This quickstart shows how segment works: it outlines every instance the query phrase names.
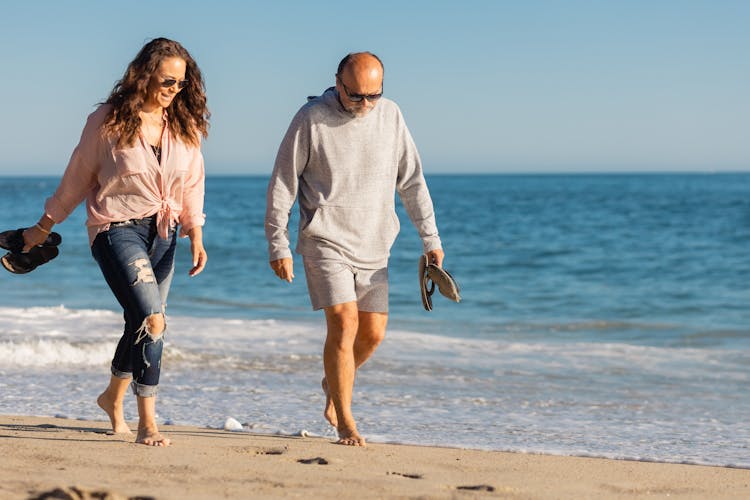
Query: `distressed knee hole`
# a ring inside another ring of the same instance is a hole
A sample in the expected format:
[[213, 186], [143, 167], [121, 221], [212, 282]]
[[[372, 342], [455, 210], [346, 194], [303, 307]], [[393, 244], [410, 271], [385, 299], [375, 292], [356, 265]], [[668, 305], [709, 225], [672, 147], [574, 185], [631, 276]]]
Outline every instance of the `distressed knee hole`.
[[152, 283], [156, 282], [156, 280], [149, 260], [145, 258], [139, 258], [129, 264], [136, 269], [136, 276], [135, 280], [132, 284], [132, 286], [136, 285], [140, 283]]
[[144, 318], [144, 319], [140, 327], [136, 332], [136, 336], [134, 344], [137, 345], [141, 343], [147, 336], [154, 342], [155, 342], [161, 339], [166, 326], [164, 316], [162, 313], [154, 313]]
[[164, 332], [165, 328], [165, 322], [163, 314], [159, 313], [156, 313], [151, 315], [146, 318], [146, 329], [148, 334], [155, 340]]

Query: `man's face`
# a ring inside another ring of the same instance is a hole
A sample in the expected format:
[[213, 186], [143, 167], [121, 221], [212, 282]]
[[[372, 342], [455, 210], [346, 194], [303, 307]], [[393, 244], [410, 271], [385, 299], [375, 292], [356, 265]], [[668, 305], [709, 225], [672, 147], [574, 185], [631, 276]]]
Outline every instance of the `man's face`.
[[340, 99], [344, 108], [358, 118], [366, 116], [376, 105], [378, 100], [382, 94], [383, 86], [382, 69], [378, 66], [363, 67], [359, 66], [347, 68], [336, 79], [336, 87], [339, 93]]

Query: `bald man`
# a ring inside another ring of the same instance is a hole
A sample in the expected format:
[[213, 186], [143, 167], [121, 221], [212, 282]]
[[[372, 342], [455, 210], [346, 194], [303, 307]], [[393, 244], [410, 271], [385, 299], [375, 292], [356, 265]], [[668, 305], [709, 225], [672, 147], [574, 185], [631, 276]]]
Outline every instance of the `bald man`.
[[327, 325], [322, 386], [326, 395], [325, 418], [338, 430], [339, 444], [365, 446], [365, 440], [359, 433], [350, 408], [356, 371], [374, 352], [384, 338], [388, 316], [388, 260], [391, 247], [399, 231], [399, 223], [395, 210], [396, 191], [423, 242], [423, 251], [434, 264], [441, 265], [444, 257], [434, 215], [433, 206], [424, 178], [418, 153], [399, 108], [393, 101], [382, 97], [384, 68], [379, 58], [371, 52], [351, 53], [340, 62], [335, 78], [336, 84], [318, 97], [312, 98], [297, 112], [280, 146], [268, 188], [265, 230], [269, 244], [270, 266], [280, 279], [291, 282], [294, 276], [288, 231], [289, 213], [299, 195], [300, 223], [296, 252], [302, 255], [312, 309], [324, 311]]

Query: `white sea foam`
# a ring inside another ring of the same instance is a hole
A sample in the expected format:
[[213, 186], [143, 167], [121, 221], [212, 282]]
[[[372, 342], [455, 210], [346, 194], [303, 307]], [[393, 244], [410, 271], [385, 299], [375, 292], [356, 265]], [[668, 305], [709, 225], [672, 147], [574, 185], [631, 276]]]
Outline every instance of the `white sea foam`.
[[25, 341], [0, 341], [0, 369], [11, 367], [45, 367], [65, 365], [72, 365], [95, 366], [106, 365], [111, 359], [115, 346], [114, 342], [87, 344], [74, 344], [68, 341], [33, 339]]

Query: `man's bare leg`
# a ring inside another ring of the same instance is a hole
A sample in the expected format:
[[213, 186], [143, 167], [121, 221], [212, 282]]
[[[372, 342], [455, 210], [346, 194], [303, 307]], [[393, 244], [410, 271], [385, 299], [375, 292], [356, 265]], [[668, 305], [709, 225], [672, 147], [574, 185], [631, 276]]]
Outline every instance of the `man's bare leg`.
[[[351, 400], [356, 370], [368, 360], [384, 338], [388, 315], [384, 313], [362, 312], [356, 310], [355, 302], [330, 307], [325, 310], [328, 328], [328, 336], [324, 353], [324, 364], [326, 376], [322, 381], [322, 386], [326, 396], [325, 418], [338, 429], [340, 438], [339, 443], [364, 446], [365, 441], [356, 430], [356, 424], [351, 413]], [[338, 382], [344, 385], [338, 387], [338, 398], [328, 383], [332, 371], [337, 373]], [[338, 415], [346, 415], [346, 419], [339, 420]], [[356, 330], [353, 341], [351, 330]]]
[[363, 439], [357, 431], [356, 424], [351, 412], [351, 402], [355, 371], [354, 347], [358, 326], [357, 302], [349, 302], [325, 308], [325, 313], [327, 325], [327, 335], [323, 355], [325, 375], [330, 397], [334, 406], [340, 443], [361, 446], [365, 444]]
[[160, 434], [156, 423], [155, 396], [149, 397], [145, 397], [137, 396], [138, 410], [139, 416], [138, 433], [135, 442], [152, 446], [170, 446], [171, 440], [165, 437]]
[[354, 346], [354, 352], [356, 367], [357, 370], [369, 359], [383, 340], [385, 335], [388, 318], [388, 314], [384, 313], [359, 311], [358, 316], [359, 321], [357, 335]]
[[[360, 311], [358, 313], [359, 321], [357, 334], [354, 345], [355, 375], [357, 370], [371, 357], [384, 338], [389, 314]], [[326, 378], [324, 377], [321, 382], [322, 388], [326, 396], [326, 404], [324, 412], [325, 419], [334, 427], [337, 427], [338, 423], [335, 408], [328, 389]]]
[[131, 380], [130, 378], [119, 378], [112, 375], [107, 389], [97, 397], [97, 403], [108, 415], [110, 419], [112, 427], [112, 431], [116, 434], [133, 434], [124, 418], [123, 401]]
[[321, 382], [321, 385], [325, 395], [326, 399], [324, 414], [325, 419], [329, 422], [331, 426], [336, 427], [338, 426], [338, 421], [334, 405], [333, 403], [325, 376], [324, 376]]

